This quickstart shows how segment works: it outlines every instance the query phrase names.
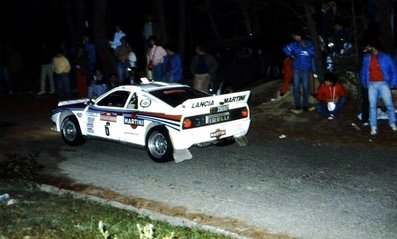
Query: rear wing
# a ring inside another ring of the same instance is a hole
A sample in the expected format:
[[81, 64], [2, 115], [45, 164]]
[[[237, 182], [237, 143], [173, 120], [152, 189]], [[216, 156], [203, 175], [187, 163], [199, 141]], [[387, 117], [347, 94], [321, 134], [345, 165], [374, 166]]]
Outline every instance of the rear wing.
[[236, 92], [227, 94], [210, 96], [206, 97], [191, 99], [185, 101], [177, 108], [181, 107], [184, 111], [188, 111], [193, 110], [196, 112], [207, 112], [210, 108], [222, 106], [226, 106], [230, 109], [246, 106], [251, 92], [249, 91], [242, 91], [240, 92]]

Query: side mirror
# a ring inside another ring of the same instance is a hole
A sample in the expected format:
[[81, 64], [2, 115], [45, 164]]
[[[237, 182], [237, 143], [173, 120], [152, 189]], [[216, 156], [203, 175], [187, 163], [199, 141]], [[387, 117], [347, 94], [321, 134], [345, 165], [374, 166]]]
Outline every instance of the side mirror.
[[87, 105], [94, 105], [96, 101], [94, 100], [96, 99], [89, 99], [87, 103], [89, 104]]

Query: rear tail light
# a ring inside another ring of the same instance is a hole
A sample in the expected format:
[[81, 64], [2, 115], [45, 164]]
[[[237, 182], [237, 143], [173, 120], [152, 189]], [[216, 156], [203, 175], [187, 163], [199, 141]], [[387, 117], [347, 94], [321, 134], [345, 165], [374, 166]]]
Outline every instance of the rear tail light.
[[246, 107], [244, 107], [241, 112], [241, 116], [244, 118], [248, 117], [249, 113], [248, 108]]
[[193, 127], [192, 126], [192, 122], [190, 118], [185, 118], [183, 122], [183, 128], [186, 129]]

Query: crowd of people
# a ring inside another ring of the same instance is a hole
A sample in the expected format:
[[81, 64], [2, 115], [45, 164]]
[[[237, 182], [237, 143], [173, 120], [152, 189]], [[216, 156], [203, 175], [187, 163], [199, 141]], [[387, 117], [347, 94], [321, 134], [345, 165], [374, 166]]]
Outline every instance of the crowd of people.
[[[306, 34], [301, 29], [291, 32], [292, 41], [284, 46], [283, 50], [285, 58], [282, 64], [283, 82], [279, 90], [280, 96], [284, 96], [288, 90], [290, 82], [293, 82], [293, 95], [294, 107], [291, 112], [297, 114], [316, 109], [324, 118], [333, 121], [345, 104], [347, 94], [342, 83], [338, 81], [338, 77], [333, 71], [332, 61], [328, 60], [332, 56], [345, 56], [352, 53], [351, 35], [351, 31], [345, 27], [338, 15], [337, 7], [334, 1], [328, 1], [323, 3], [320, 33], [320, 42], [327, 45], [331, 48], [325, 55], [327, 55], [326, 64], [327, 72], [323, 79], [318, 79], [315, 58], [316, 54], [312, 40], [304, 35]], [[370, 134], [375, 136], [378, 132], [378, 113], [379, 109], [378, 104], [380, 99], [382, 99], [386, 113], [388, 117], [389, 125], [392, 131], [397, 131], [396, 120], [396, 113], [391, 89], [397, 88], [397, 68], [395, 59], [389, 54], [381, 50], [379, 42], [374, 37], [366, 39], [360, 73], [360, 84], [362, 88], [361, 120], [364, 126], [370, 125]], [[315, 107], [309, 107], [308, 103], [308, 99], [310, 95], [309, 88], [310, 81], [315, 81], [319, 85], [313, 94], [317, 100]]]
[[[93, 98], [97, 97], [115, 86], [140, 83], [140, 77], [144, 76], [153, 81], [181, 82], [184, 77], [182, 56], [178, 52], [177, 47], [173, 44], [161, 45], [155, 34], [150, 14], [143, 28], [142, 35], [145, 43], [141, 46], [145, 55], [142, 62], [138, 62], [138, 58], [133, 48], [129, 43], [129, 39], [120, 26], [116, 25], [113, 38], [109, 40], [109, 49], [113, 54], [115, 64], [114, 73], [103, 74], [103, 70], [97, 62], [96, 46], [88, 35], [83, 35], [80, 41], [68, 48], [64, 43], [54, 47], [46, 42], [42, 42], [40, 52], [40, 74], [38, 96], [53, 94], [60, 100], [72, 99], [72, 94], [82, 98]], [[0, 84], [9, 94], [13, 94], [19, 84], [19, 78], [18, 73], [23, 65], [21, 56], [11, 48], [4, 49], [0, 46]], [[194, 87], [207, 92], [210, 80], [217, 68], [217, 63], [214, 57], [205, 51], [203, 45], [198, 45], [196, 49], [196, 55], [192, 60], [191, 69], [194, 76]]]

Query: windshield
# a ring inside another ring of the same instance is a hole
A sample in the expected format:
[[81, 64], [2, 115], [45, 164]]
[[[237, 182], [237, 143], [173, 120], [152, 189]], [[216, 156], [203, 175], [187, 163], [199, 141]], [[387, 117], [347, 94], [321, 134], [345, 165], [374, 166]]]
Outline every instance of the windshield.
[[152, 91], [150, 93], [154, 96], [160, 99], [166, 103], [173, 107], [175, 107], [181, 104], [185, 101], [189, 99], [191, 99], [210, 96], [210, 94], [201, 91], [188, 87], [179, 87], [177, 88], [171, 88]]

